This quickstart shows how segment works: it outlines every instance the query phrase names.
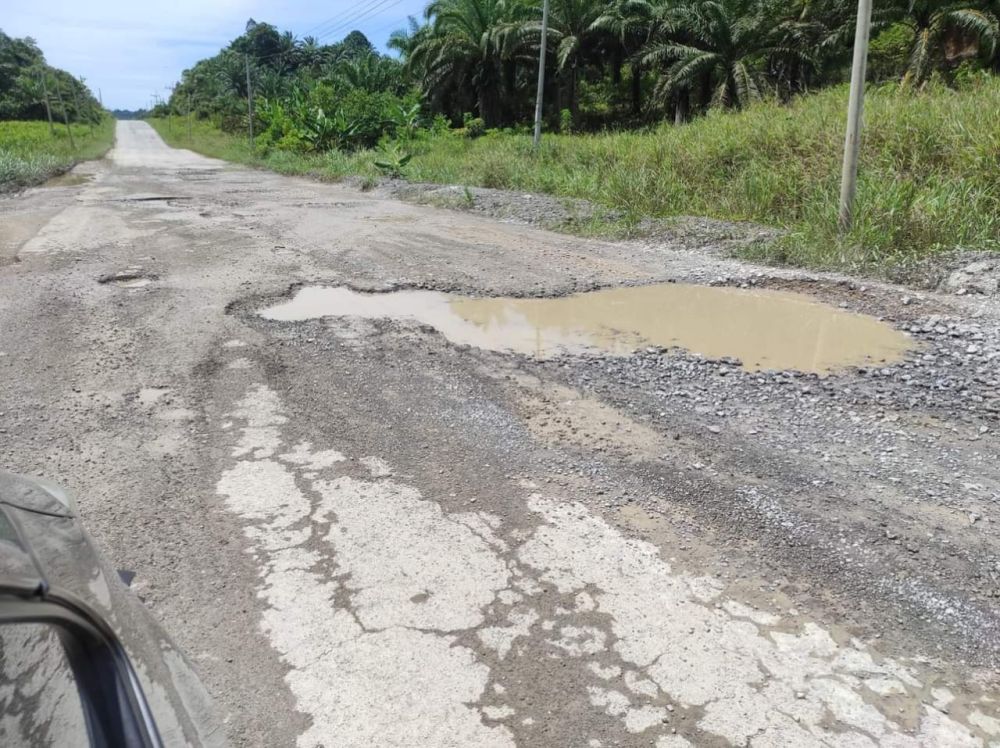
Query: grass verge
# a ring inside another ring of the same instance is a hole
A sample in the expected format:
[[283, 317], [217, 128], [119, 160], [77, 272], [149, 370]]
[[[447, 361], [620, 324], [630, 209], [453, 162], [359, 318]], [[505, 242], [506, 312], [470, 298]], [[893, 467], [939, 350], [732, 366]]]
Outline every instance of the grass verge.
[[[745, 250], [747, 257], [773, 263], [892, 275], [935, 254], [955, 250], [1000, 251], [1000, 79], [992, 77], [962, 91], [938, 87], [915, 93], [893, 86], [869, 90], [855, 226], [847, 236], [839, 236], [836, 226], [847, 90], [842, 86], [798, 99], [789, 106], [764, 102], [737, 113], [715, 113], [680, 127], [665, 125], [650, 131], [575, 135], [546, 135], [540, 154], [533, 154], [528, 134], [494, 132], [474, 140], [450, 134], [424, 135], [405, 146], [415, 154], [404, 173], [409, 180], [523, 190], [591, 200], [625, 214], [634, 225], [644, 217], [691, 215], [756, 222], [785, 229], [782, 240]], [[334, 179], [353, 174], [376, 177], [375, 152], [302, 155], [278, 151], [252, 153], [246, 141], [219, 132], [206, 122], [197, 123], [191, 134], [175, 124], [171, 134], [163, 121], [152, 123], [169, 143], [217, 157], [291, 173]]]
[[51, 135], [47, 122], [31, 121], [0, 121], [0, 192], [9, 191], [41, 183], [50, 178], [66, 171], [79, 162], [102, 157], [112, 145], [114, 140], [114, 119], [107, 117], [92, 129], [88, 125], [76, 124], [71, 125], [75, 149], [71, 144], [69, 136], [64, 125], [57, 125]]

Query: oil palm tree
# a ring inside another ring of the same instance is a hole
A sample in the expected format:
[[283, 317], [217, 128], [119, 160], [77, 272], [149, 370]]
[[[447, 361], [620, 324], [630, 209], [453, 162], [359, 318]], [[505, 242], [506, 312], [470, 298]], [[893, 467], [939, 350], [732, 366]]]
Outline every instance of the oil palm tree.
[[382, 92], [402, 93], [404, 89], [402, 70], [402, 63], [395, 59], [381, 55], [376, 52], [371, 52], [361, 57], [341, 59], [334, 67], [332, 77], [351, 88]]
[[964, 50], [970, 49], [977, 54], [982, 50], [991, 56], [995, 54], [1000, 33], [997, 16], [991, 11], [990, 3], [952, 2], [937, 0], [908, 0], [903, 22], [912, 27], [914, 38], [908, 65], [903, 81], [904, 85], [921, 85], [953, 55], [960, 56]]
[[[549, 37], [554, 46], [556, 66], [562, 83], [566, 101], [575, 118], [579, 112], [579, 82], [581, 70], [586, 63], [588, 57], [594, 53], [594, 43], [598, 36], [593, 26], [605, 9], [605, 4], [597, 0], [551, 0], [549, 27]], [[535, 23], [529, 25], [535, 38], [539, 38], [541, 26]]]
[[[638, 114], [641, 110], [642, 61], [639, 52], [648, 39], [652, 28], [655, 6], [648, 0], [616, 0], [606, 5], [591, 27], [593, 31], [604, 34], [615, 42], [622, 60], [628, 59], [631, 69], [631, 93], [633, 114]], [[617, 71], [613, 71], [614, 78]]]
[[[700, 104], [705, 107], [739, 108], [761, 97], [770, 86], [766, 73], [766, 63], [777, 47], [776, 26], [787, 11], [787, 4], [778, 0], [694, 0], [687, 4], [661, 6], [657, 15], [653, 39], [646, 49], [643, 58], [644, 63], [662, 70], [653, 94], [664, 103], [677, 99], [680, 110], [690, 93], [700, 94]], [[808, 51], [794, 47], [784, 50], [789, 54], [808, 57]]]
[[[787, 11], [775, 19], [773, 34], [774, 46], [770, 54], [768, 74], [778, 92], [786, 98], [806, 90], [812, 85], [823, 80], [830, 72], [846, 65], [852, 51], [856, 19], [856, 9], [853, 3], [842, 0], [797, 0], [788, 5]], [[873, 27], [876, 31], [885, 25], [886, 10], [879, 7], [873, 15]]]
[[425, 12], [430, 25], [430, 31], [422, 36], [410, 52], [408, 64], [419, 73], [424, 90], [433, 100], [464, 89], [472, 92], [480, 115], [488, 127], [495, 127], [502, 122], [504, 102], [511, 92], [504, 89], [509, 82], [504, 75], [504, 62], [513, 58], [516, 51], [514, 43], [525, 6], [515, 0], [432, 0]]
[[408, 16], [407, 21], [407, 27], [403, 29], [398, 29], [392, 32], [387, 42], [387, 47], [398, 53], [402, 61], [406, 63], [412, 55], [413, 50], [421, 43], [430, 31], [430, 25], [419, 22], [414, 16]]

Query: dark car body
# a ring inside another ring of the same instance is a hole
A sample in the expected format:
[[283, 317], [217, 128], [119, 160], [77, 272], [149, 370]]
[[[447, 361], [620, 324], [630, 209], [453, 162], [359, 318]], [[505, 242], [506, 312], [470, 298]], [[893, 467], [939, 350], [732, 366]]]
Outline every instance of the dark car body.
[[224, 744], [224, 735], [209, 696], [189, 664], [148, 611], [100, 556], [76, 515], [75, 505], [62, 490], [45, 482], [0, 472], [0, 745], [59, 745], [212, 746]]

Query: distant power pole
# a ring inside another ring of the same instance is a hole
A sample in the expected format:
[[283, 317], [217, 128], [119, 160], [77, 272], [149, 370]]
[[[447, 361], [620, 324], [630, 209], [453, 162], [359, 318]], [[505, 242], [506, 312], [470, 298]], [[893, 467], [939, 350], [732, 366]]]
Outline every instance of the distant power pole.
[[42, 71], [39, 75], [39, 80], [42, 86], [44, 102], [49, 126], [50, 136], [54, 137], [55, 133], [49, 98], [45, 73]]
[[176, 84], [173, 86], [165, 86], [164, 90], [170, 91], [170, 96], [167, 100], [168, 126], [168, 134], [172, 134], [172, 121], [173, 101]]
[[247, 87], [248, 111], [249, 135], [250, 146], [252, 150], [254, 146], [253, 117], [253, 106], [251, 82], [249, 54], [245, 54], [245, 60]]
[[192, 97], [190, 93], [188, 93], [187, 100], [187, 123], [188, 139], [190, 142], [192, 135]]
[[839, 227], [842, 233], [850, 231], [853, 224], [863, 112], [868, 50], [870, 34], [872, 10], [872, 0], [859, 0], [850, 92], [848, 116], [843, 162], [839, 217]]
[[[74, 85], [73, 90], [74, 103], [77, 120], [81, 115], [81, 110], [79, 102], [79, 89]], [[93, 135], [94, 126], [91, 118], [88, 114], [87, 118], [91, 135]], [[80, 85], [83, 88], [83, 81], [81, 78]]]
[[537, 151], [540, 145], [542, 122], [545, 75], [546, 54], [549, 13], [549, 0], [544, 0], [543, 6], [540, 48], [539, 70], [537, 87], [533, 145], [533, 149]]

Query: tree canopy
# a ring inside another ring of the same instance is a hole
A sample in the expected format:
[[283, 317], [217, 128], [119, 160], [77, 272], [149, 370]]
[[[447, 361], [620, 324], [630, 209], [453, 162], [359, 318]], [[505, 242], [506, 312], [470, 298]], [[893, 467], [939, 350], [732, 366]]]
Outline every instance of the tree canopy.
[[12, 38], [0, 30], [0, 120], [39, 120], [47, 118], [46, 101], [56, 117], [62, 120], [64, 112], [70, 122], [93, 121], [100, 116], [100, 106], [82, 80], [73, 77], [70, 73], [48, 65], [42, 52], [32, 38]]
[[[257, 131], [302, 148], [318, 142], [347, 146], [367, 144], [395, 128], [403, 113], [417, 111], [425, 123], [437, 118], [458, 127], [476, 120], [483, 129], [524, 125], [532, 116], [541, 32], [541, 0], [430, 0], [423, 14], [389, 37], [390, 55], [380, 54], [360, 32], [353, 31], [340, 42], [325, 45], [313, 38], [298, 39], [268, 23], [248, 22], [244, 33], [217, 54], [185, 71], [168, 106], [174, 112], [216, 117], [230, 130], [245, 127], [248, 115], [246, 66], [262, 122]], [[764, 96], [784, 99], [844, 81], [849, 74], [857, 0], [551, 0], [544, 115], [550, 122], [577, 129], [635, 126], [665, 119], [679, 123], [713, 108], [738, 109]], [[966, 75], [1000, 73], [1000, 0], [887, 0], [876, 5], [870, 72], [875, 79], [919, 87], [936, 78], [948, 85]], [[316, 129], [339, 128], [341, 137], [318, 137]]]

